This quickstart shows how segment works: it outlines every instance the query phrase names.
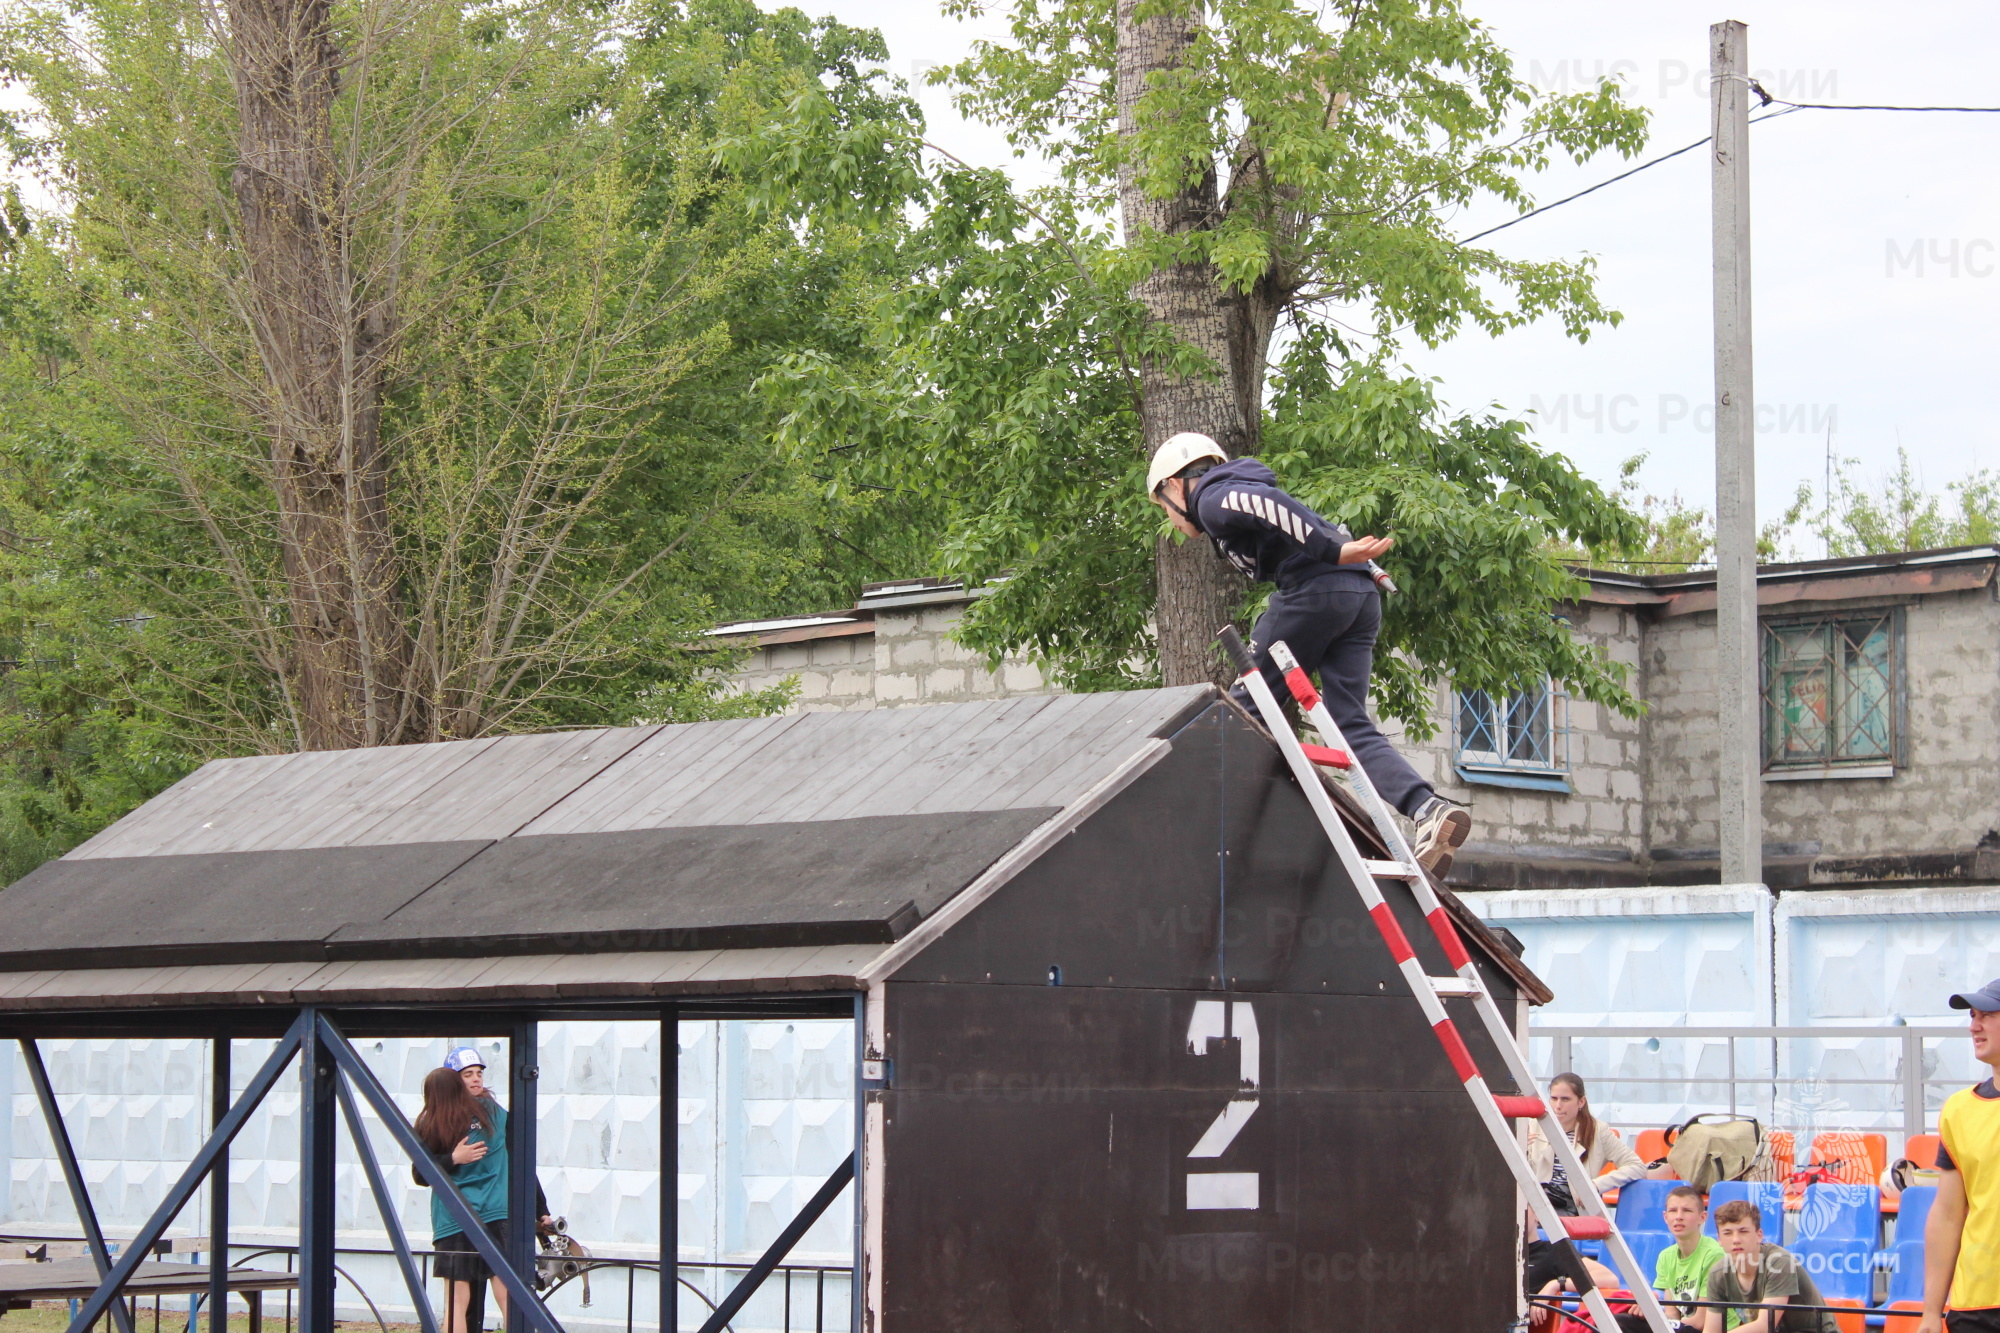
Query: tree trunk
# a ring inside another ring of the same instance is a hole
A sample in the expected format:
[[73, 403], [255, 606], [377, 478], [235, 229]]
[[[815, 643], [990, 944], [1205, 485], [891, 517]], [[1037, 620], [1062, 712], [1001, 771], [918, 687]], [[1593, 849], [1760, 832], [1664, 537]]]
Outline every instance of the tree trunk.
[[229, 57], [239, 105], [239, 159], [231, 182], [241, 217], [243, 272], [241, 294], [269, 384], [265, 413], [292, 630], [290, 675], [305, 749], [396, 743], [416, 733], [416, 720], [404, 703], [410, 649], [395, 593], [385, 464], [380, 441], [381, 352], [391, 313], [383, 302], [367, 304], [357, 297], [350, 225], [333, 147], [332, 111], [343, 57], [332, 38], [330, 0], [229, 0]]
[[[1244, 410], [1241, 335], [1247, 328], [1212, 264], [1194, 263], [1166, 266], [1138, 283], [1132, 293], [1158, 322], [1211, 359], [1215, 374], [1188, 379], [1152, 362], [1139, 366], [1143, 446], [1148, 455], [1175, 432], [1194, 431], [1211, 436], [1233, 457], [1254, 451], [1257, 412]], [[1235, 675], [1213, 643], [1216, 630], [1233, 620], [1243, 595], [1243, 581], [1207, 542], [1162, 538], [1156, 550], [1157, 626], [1164, 683], [1229, 682]], [[1203, 26], [1199, 5], [1137, 21], [1138, 0], [1118, 0], [1116, 89], [1122, 136], [1138, 131], [1138, 106], [1151, 74], [1176, 68]], [[1119, 190], [1122, 219], [1128, 245], [1151, 233], [1175, 235], [1214, 225], [1219, 204], [1216, 174], [1211, 167], [1192, 185], [1164, 198], [1152, 198], [1140, 185], [1132, 162], [1120, 167]]]

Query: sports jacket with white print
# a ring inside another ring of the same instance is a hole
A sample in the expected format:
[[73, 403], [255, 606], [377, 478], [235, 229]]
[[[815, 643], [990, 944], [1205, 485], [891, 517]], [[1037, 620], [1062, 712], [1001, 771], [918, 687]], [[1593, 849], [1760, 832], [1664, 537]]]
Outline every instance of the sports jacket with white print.
[[1341, 546], [1355, 539], [1345, 526], [1327, 520], [1277, 486], [1274, 473], [1257, 458], [1241, 458], [1217, 466], [1198, 479], [1189, 516], [1196, 527], [1209, 537], [1220, 553], [1249, 578], [1286, 589], [1331, 576], [1353, 580], [1358, 590], [1373, 587], [1367, 564], [1339, 564]]

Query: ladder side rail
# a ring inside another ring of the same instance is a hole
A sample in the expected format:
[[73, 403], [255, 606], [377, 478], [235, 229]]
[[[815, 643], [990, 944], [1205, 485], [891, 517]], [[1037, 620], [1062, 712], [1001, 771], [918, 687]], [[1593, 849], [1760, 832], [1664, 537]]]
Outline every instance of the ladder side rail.
[[[1507, 1125], [1421, 965], [1417, 963], [1346, 828], [1262, 674], [1252, 668], [1241, 677], [1358, 889], [1405, 979], [1520, 1184], [1541, 1227], [1553, 1239], [1568, 1235], [1511, 1128]], [[1509, 1028], [1486, 990], [1458, 933], [1358, 760], [1346, 771], [1359, 790], [1364, 808], [1399, 862], [1414, 872], [1409, 881], [1419, 906], [1459, 976], [1475, 986], [1474, 1003], [1496, 1046], [1501, 1050], [1517, 1087], [1542, 1100], [1541, 1126], [1564, 1169], [1584, 1216], [1601, 1217], [1609, 1223], [1608, 1240], [1636, 1307], [1654, 1333], [1669, 1333], [1669, 1325], [1651, 1287], [1651, 1275], [1643, 1272], [1533, 1078]], [[1283, 641], [1270, 646], [1294, 696], [1329, 745], [1354, 753]], [[1604, 1328], [1616, 1328], [1599, 1295], [1591, 1310]]]

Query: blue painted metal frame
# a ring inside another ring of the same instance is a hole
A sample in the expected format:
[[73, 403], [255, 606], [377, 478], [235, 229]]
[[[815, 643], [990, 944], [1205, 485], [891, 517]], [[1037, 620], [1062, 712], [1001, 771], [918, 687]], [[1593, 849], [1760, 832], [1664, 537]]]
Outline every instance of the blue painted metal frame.
[[[108, 1275], [112, 1268], [108, 1250], [69, 1135], [36, 1041], [22, 1038], [19, 1043], [62, 1171], [100, 1279]], [[120, 1333], [134, 1333], [131, 1313], [121, 1300], [111, 1307]]]
[[372, 1144], [346, 1081], [337, 1078], [335, 1088], [341, 1111], [391, 1242], [396, 1260], [412, 1299], [423, 1333], [439, 1333], [439, 1327], [397, 1210], [396, 1203], [389, 1192]]
[[[227, 1333], [229, 1250], [229, 1155], [227, 1143], [217, 1153], [210, 1177], [209, 1263], [208, 1316], [209, 1333]], [[210, 1131], [215, 1132], [229, 1111], [231, 1086], [231, 1037], [224, 1034], [212, 1037]]]
[[[539, 1076], [538, 1026], [531, 1018], [515, 1021], [510, 1036], [509, 1080], [510, 1092], [506, 1150], [509, 1162], [509, 1218], [514, 1220], [507, 1233], [507, 1258], [518, 1273], [534, 1274], [539, 1220], [536, 1137], [538, 1119], [537, 1092]], [[509, 1333], [528, 1333], [525, 1313], [510, 1300], [507, 1310], [506, 1327]]]
[[86, 1333], [117, 1299], [122, 1289], [199, 1186], [300, 1047], [311, 1016], [301, 1012], [228, 1113], [139, 1232], [129, 1243], [127, 1250], [94, 1293], [84, 1301], [68, 1327], [67, 1333]]
[[308, 1007], [300, 1059], [301, 1109], [299, 1264], [300, 1283], [298, 1333], [334, 1333], [336, 1176], [335, 1141], [336, 1118], [334, 1089], [338, 1076], [326, 1051], [319, 1012]]
[[702, 1327], [700, 1333], [718, 1333], [761, 1286], [763, 1282], [832, 1203], [845, 1186], [856, 1178], [856, 1156], [851, 1153], [823, 1184], [760, 1258], [722, 1300]]
[[678, 1305], [679, 1049], [679, 1007], [670, 1003], [662, 1008], [660, 1020], [660, 1092], [661, 1106], [660, 1145], [660, 1214], [659, 1321], [661, 1333], [678, 1333]]
[[[519, 1304], [535, 1325], [549, 1333], [565, 1333], [560, 1324], [534, 1292], [531, 1285], [504, 1255], [450, 1178], [431, 1157], [391, 1097], [344, 1036], [323, 1014], [316, 1019], [320, 1038], [337, 1065], [360, 1091], [415, 1167], [508, 1292], [511, 1306]], [[86, 1333], [83, 1328], [73, 1327], [68, 1333]]]

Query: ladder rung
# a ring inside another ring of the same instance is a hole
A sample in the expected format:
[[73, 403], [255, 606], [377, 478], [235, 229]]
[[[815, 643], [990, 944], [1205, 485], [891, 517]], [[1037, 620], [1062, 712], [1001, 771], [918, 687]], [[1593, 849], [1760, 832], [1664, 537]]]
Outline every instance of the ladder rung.
[[1510, 1119], [1540, 1119], [1546, 1112], [1545, 1103], [1537, 1097], [1502, 1095], [1496, 1095], [1493, 1099], [1502, 1117]]
[[1573, 1239], [1605, 1239], [1610, 1235], [1612, 1228], [1611, 1218], [1603, 1216], [1575, 1216], [1563, 1218], [1564, 1228], [1568, 1236]]
[[1417, 880], [1422, 879], [1422, 872], [1415, 868], [1395, 861], [1379, 860], [1364, 860], [1363, 865], [1372, 877]]
[[1429, 978], [1434, 992], [1441, 998], [1477, 998], [1481, 993], [1480, 987], [1457, 976]]
[[1351, 755], [1344, 751], [1323, 746], [1300, 743], [1307, 758], [1316, 764], [1327, 766], [1342, 770], [1351, 769], [1353, 761]]

